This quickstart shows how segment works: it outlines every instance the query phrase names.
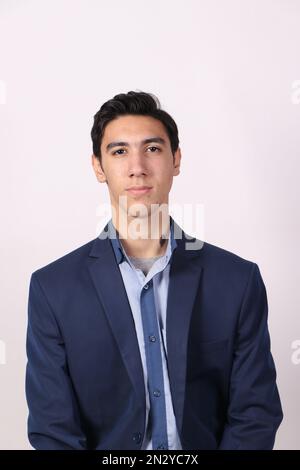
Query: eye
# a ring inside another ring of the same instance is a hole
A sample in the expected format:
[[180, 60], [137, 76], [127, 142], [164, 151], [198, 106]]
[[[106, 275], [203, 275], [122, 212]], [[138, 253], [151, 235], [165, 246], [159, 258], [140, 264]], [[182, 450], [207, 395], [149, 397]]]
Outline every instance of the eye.
[[[113, 155], [118, 154], [116, 153], [122, 151], [125, 149], [119, 149], [117, 150], [112, 153]], [[117, 153], [119, 154], [117, 155], [123, 155], [121, 154]]]
[[[146, 150], [151, 149], [155, 149], [159, 151], [161, 150], [161, 149], [155, 146], [151, 146], [153, 147], [150, 147]], [[150, 152], [153, 153], [155, 152]]]

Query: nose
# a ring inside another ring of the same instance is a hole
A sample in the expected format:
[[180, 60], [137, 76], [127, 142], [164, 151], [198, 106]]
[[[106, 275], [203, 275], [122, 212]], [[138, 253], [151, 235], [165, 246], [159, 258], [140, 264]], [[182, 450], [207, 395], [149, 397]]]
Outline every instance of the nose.
[[138, 150], [136, 151], [131, 153], [131, 154], [128, 159], [128, 172], [129, 176], [135, 176], [146, 175], [147, 173], [147, 166], [146, 159], [142, 152]]

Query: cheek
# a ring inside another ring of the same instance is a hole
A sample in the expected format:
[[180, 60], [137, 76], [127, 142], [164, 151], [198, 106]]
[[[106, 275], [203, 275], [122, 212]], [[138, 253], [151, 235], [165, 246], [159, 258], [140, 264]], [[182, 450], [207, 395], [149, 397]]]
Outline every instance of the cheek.
[[124, 176], [120, 170], [119, 168], [115, 169], [111, 169], [108, 173], [107, 171], [106, 175], [110, 188], [115, 191], [116, 191], [122, 188], [122, 183], [124, 180]]
[[173, 169], [169, 167], [164, 167], [162, 168], [161, 168], [157, 174], [158, 174], [158, 178], [160, 185], [162, 188], [166, 188], [170, 186], [172, 182], [173, 176]]
[[155, 174], [160, 181], [165, 181], [169, 180], [172, 176], [173, 172], [173, 167], [167, 162], [157, 162], [157, 165], [154, 165], [153, 169], [152, 167], [153, 174]]

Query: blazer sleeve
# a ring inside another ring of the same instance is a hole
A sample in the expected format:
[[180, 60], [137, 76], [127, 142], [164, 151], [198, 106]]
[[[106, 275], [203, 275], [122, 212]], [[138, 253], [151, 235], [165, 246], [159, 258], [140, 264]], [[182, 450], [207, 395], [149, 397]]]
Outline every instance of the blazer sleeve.
[[57, 322], [37, 277], [36, 273], [32, 273], [30, 281], [28, 307], [28, 320], [26, 346], [28, 360], [26, 370], [26, 396], [29, 410], [28, 423], [28, 437], [31, 444], [35, 449], [44, 450], [57, 450], [86, 449], [86, 438], [81, 427], [79, 412], [68, 370], [66, 353], [63, 339]]
[[230, 383], [229, 404], [227, 412], [227, 423], [225, 427], [219, 448], [221, 450], [231, 449], [252, 450], [271, 450], [274, 445], [276, 432], [283, 418], [281, 404], [276, 382], [276, 371], [270, 348], [270, 339], [267, 322], [268, 312], [268, 304], [266, 290], [257, 264], [253, 264], [241, 307], [235, 342], [234, 356]]

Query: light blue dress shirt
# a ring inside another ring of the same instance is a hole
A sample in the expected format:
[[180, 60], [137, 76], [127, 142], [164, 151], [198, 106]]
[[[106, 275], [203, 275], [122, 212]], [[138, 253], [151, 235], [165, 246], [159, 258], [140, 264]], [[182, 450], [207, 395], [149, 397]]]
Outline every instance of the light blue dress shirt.
[[[166, 324], [167, 299], [169, 279], [170, 262], [173, 251], [177, 245], [174, 235], [173, 222], [171, 225], [165, 254], [156, 259], [146, 276], [141, 269], [134, 266], [126, 252], [111, 219], [108, 223], [108, 233], [123, 280], [134, 320], [143, 368], [146, 399], [146, 417], [144, 439], [141, 449], [152, 450], [154, 441], [154, 448], [182, 449], [176, 425], [169, 382], [167, 357]], [[154, 354], [154, 349], [148, 344], [148, 351], [145, 347], [145, 336], [148, 341], [147, 335], [151, 326], [143, 324], [142, 314], [150, 313], [149, 309], [155, 314], [157, 319], [160, 350], [160, 357]], [[150, 416], [155, 424], [159, 418], [162, 423], [166, 422], [166, 434], [167, 442], [164, 441], [164, 426], [160, 424], [158, 429], [154, 427], [154, 437], [153, 433], [153, 424]], [[154, 379], [161, 380], [160, 390], [151, 388]], [[148, 299], [143, 296], [146, 292]], [[159, 361], [162, 368], [158, 367]], [[148, 354], [153, 353], [152, 358]], [[156, 444], [160, 442], [162, 447]], [[149, 395], [149, 388], [152, 395]]]

